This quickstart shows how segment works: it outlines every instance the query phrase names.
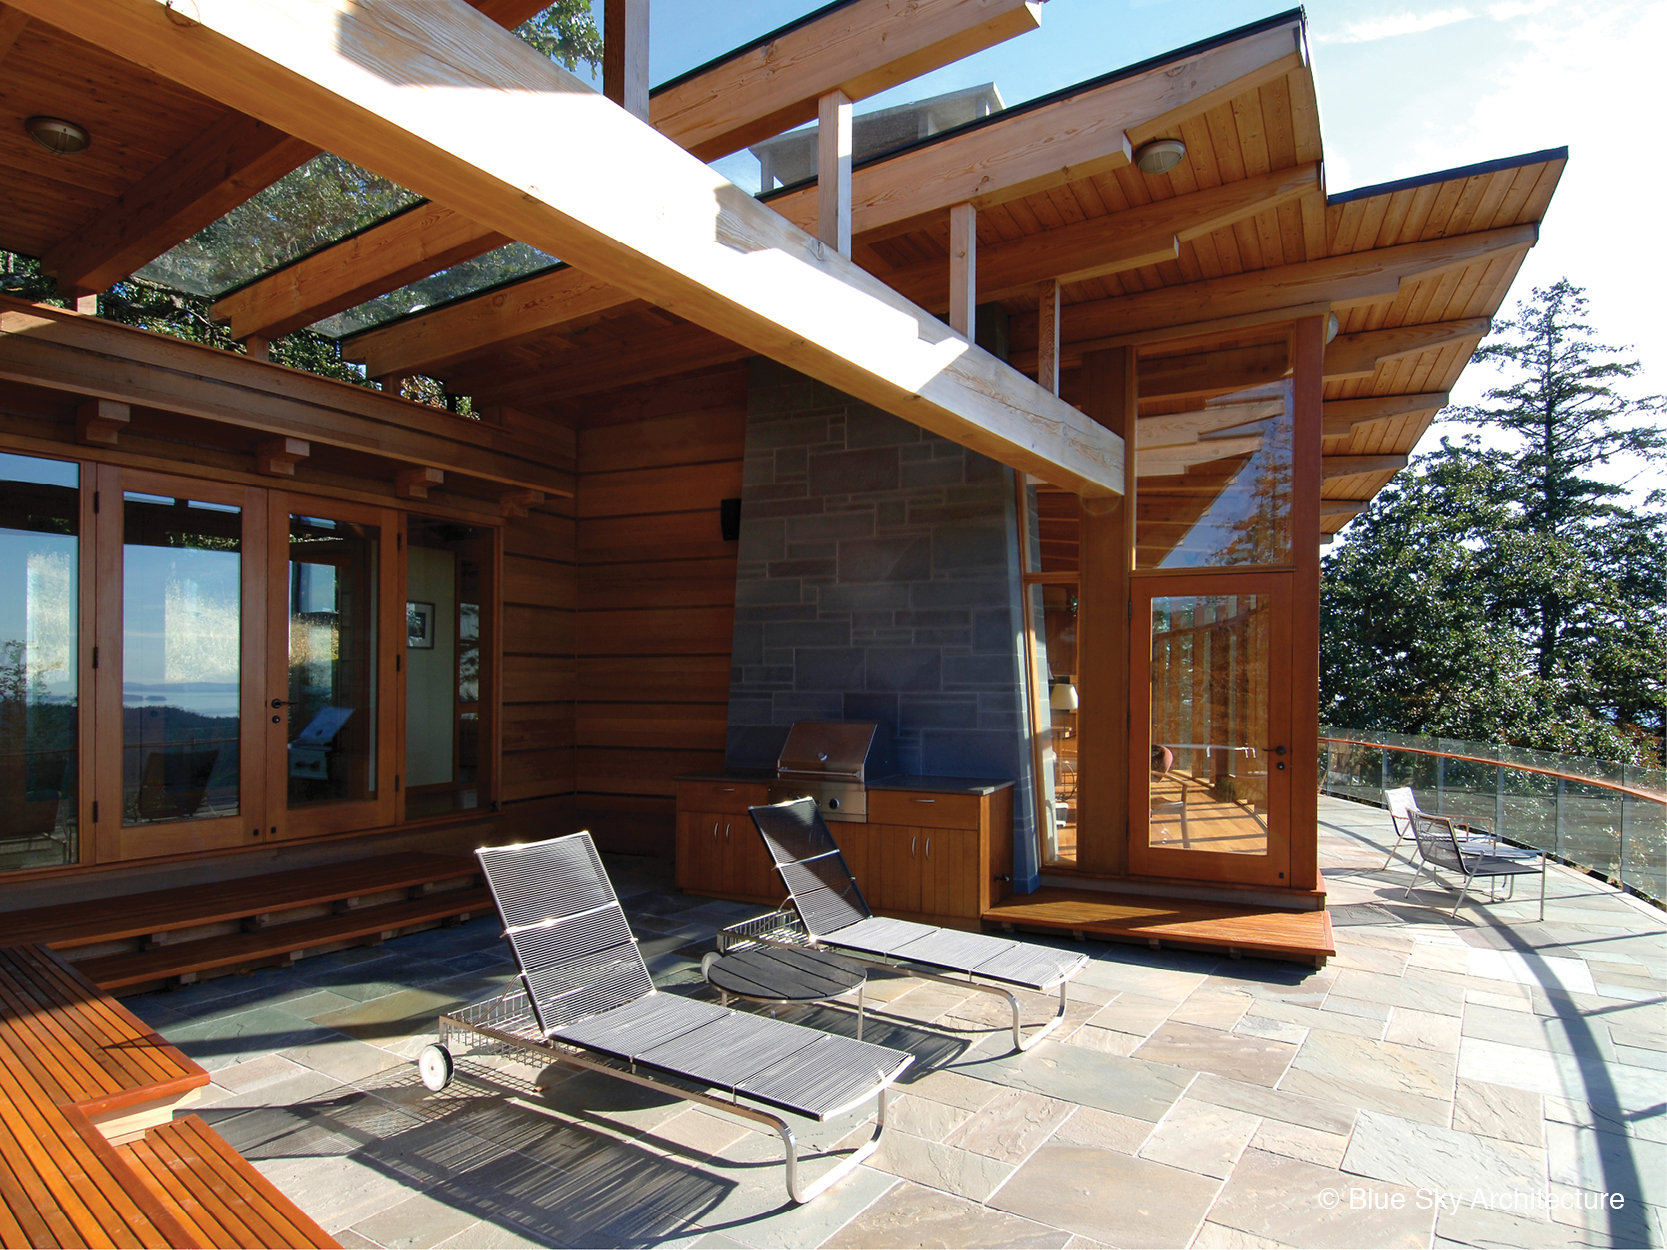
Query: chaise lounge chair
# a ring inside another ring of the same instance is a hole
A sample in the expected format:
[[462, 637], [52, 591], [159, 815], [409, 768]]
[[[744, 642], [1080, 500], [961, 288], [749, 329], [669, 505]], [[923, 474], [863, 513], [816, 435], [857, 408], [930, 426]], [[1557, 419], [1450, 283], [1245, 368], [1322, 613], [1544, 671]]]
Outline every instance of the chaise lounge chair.
[[1494, 898], [1495, 882], [1500, 877], [1511, 878], [1510, 898], [1514, 898], [1514, 881], [1517, 876], [1538, 874], [1541, 878], [1538, 920], [1544, 920], [1547, 861], [1542, 853], [1532, 852], [1532, 859], [1474, 852], [1459, 838], [1457, 823], [1449, 818], [1415, 811], [1411, 818], [1420, 853], [1418, 870], [1402, 897], [1408, 897], [1427, 869], [1438, 886], [1437, 869], [1444, 869], [1463, 876], [1458, 899], [1451, 914], [1454, 919], [1467, 896], [1471, 882], [1478, 877], [1488, 879], [1490, 884], [1490, 900]]
[[[1537, 852], [1502, 843], [1485, 819], [1476, 817], [1460, 818], [1447, 816], [1466, 855], [1484, 855], [1529, 862], [1537, 856]], [[1414, 839], [1414, 855], [1421, 854], [1415, 834], [1415, 818], [1423, 814], [1411, 786], [1383, 790], [1384, 804], [1388, 811], [1395, 838], [1383, 867], [1388, 868], [1404, 839]]]
[[[1003, 997], [1011, 1007], [1014, 1048], [1023, 1052], [1050, 1034], [1066, 1016], [1067, 983], [1088, 963], [1088, 956], [1019, 941], [873, 915], [813, 799], [806, 798], [748, 808], [789, 894], [792, 910], [783, 909], [726, 931], [765, 944], [818, 946], [868, 965], [902, 970], [916, 976]], [[1019, 1002], [1009, 987], [1046, 993], [1058, 988], [1058, 1014], [1027, 1036], [1022, 1031]]]
[[[889, 1088], [914, 1060], [904, 1052], [656, 990], [588, 832], [535, 843], [481, 849], [477, 854], [505, 924], [505, 934], [522, 972], [498, 997], [439, 1016], [439, 1044], [427, 1048], [417, 1061], [424, 1083], [431, 1090], [445, 1089], [454, 1071], [448, 1044], [456, 1034], [474, 1034], [493, 1048], [509, 1047], [542, 1062], [561, 1063], [630, 1081], [771, 1127], [784, 1143], [788, 1195], [798, 1204], [810, 1201], [873, 1154], [884, 1131]], [[856, 1108], [877, 1098], [879, 1119], [872, 1137], [807, 1188], [799, 1185], [797, 1147], [791, 1127], [769, 1108], [826, 1121]], [[723, 1090], [723, 1098], [701, 1090]]]

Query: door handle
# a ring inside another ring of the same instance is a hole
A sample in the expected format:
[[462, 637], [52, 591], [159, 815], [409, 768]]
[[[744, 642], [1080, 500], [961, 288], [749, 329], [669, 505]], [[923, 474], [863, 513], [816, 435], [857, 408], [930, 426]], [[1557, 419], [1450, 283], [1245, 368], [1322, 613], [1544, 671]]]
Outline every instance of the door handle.
[[290, 701], [275, 697], [270, 701], [270, 705], [273, 709], [277, 709], [288, 706], [297, 706], [300, 701]]
[[1274, 748], [1274, 754], [1277, 756], [1283, 756], [1288, 752], [1284, 746], [1279, 746]]

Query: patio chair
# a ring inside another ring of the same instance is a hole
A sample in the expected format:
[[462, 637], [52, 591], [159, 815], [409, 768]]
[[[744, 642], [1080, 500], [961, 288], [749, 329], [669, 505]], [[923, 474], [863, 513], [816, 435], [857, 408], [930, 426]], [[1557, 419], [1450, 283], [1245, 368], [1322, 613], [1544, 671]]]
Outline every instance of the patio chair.
[[[521, 972], [498, 997], [440, 1016], [440, 1040], [418, 1059], [425, 1086], [437, 1091], [450, 1082], [453, 1062], [446, 1044], [458, 1033], [482, 1036], [488, 1045], [619, 1078], [764, 1125], [776, 1131], [784, 1146], [787, 1191], [795, 1203], [809, 1202], [873, 1154], [884, 1131], [889, 1089], [914, 1059], [904, 1052], [657, 990], [588, 832], [533, 843], [481, 849], [477, 854], [506, 926], [505, 934]], [[810, 1186], [799, 1184], [797, 1144], [791, 1127], [775, 1110], [827, 1121], [867, 1103], [877, 1098], [878, 1118], [873, 1136]]]
[[[1507, 844], [1501, 846], [1497, 835], [1484, 818], [1458, 818], [1449, 816], [1462, 846], [1468, 854], [1483, 854], [1525, 860], [1533, 859], [1539, 853]], [[1414, 838], [1417, 853], [1413, 817], [1421, 812], [1412, 787], [1403, 787], [1383, 791], [1384, 803], [1389, 812], [1392, 828], [1396, 836], [1383, 867], [1387, 869], [1404, 839]]]
[[[802, 798], [748, 809], [789, 894], [790, 907], [749, 923], [749, 937], [766, 944], [819, 946], [871, 966], [896, 969], [924, 978], [1003, 997], [1011, 1007], [1014, 1048], [1023, 1052], [1050, 1034], [1066, 1016], [1067, 984], [1088, 962], [1088, 956], [1019, 941], [873, 915], [813, 799]], [[1019, 1002], [1008, 987], [1059, 994], [1058, 1014], [1027, 1036], [1023, 1032]]]
[[1544, 920], [1546, 864], [1543, 854], [1534, 853], [1537, 865], [1521, 858], [1469, 852], [1457, 832], [1459, 826], [1450, 818], [1431, 815], [1414, 810], [1411, 818], [1420, 856], [1418, 868], [1403, 897], [1408, 897], [1427, 867], [1435, 881], [1438, 870], [1445, 869], [1463, 875], [1460, 895], [1451, 914], [1454, 918], [1466, 897], [1472, 880], [1485, 877], [1490, 883], [1490, 901], [1494, 901], [1493, 884], [1500, 877], [1512, 878], [1510, 897], [1514, 897], [1514, 880], [1517, 876], [1537, 874], [1541, 877], [1539, 920]]

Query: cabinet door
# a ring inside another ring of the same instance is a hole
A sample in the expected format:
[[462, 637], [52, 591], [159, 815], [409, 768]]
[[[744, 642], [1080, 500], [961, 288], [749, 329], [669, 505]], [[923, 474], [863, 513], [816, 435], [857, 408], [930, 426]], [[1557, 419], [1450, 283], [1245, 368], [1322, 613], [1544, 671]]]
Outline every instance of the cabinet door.
[[697, 892], [712, 892], [719, 888], [723, 869], [722, 816], [703, 812], [680, 812], [678, 816], [676, 882], [682, 890]]
[[768, 852], [749, 816], [729, 814], [718, 818], [721, 822], [722, 869], [719, 888], [721, 893], [756, 898], [784, 898], [785, 893]]
[[922, 857], [925, 831], [910, 826], [870, 825], [870, 870], [865, 892], [873, 909], [885, 913], [920, 913], [921, 907]]
[[854, 878], [871, 907], [875, 906], [871, 889], [871, 880], [875, 874], [871, 867], [870, 846], [873, 827], [866, 824], [851, 822], [830, 822], [830, 830]]
[[979, 900], [978, 835], [975, 831], [956, 829], [923, 829], [921, 860], [921, 910], [932, 915], [972, 919], [980, 917]]

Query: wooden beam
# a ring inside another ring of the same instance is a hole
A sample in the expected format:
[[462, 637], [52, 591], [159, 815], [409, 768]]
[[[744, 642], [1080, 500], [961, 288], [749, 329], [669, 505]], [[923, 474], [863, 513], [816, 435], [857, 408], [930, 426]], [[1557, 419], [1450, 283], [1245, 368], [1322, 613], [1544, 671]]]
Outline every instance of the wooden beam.
[[1178, 475], [1195, 466], [1230, 458], [1250, 455], [1262, 448], [1263, 440], [1259, 434], [1234, 437], [1219, 437], [1184, 445], [1139, 449], [1136, 458], [1138, 476], [1142, 479]]
[[[1137, 334], [1148, 341], [1162, 337], [1162, 330], [1239, 317], [1257, 318], [1323, 302], [1338, 310], [1392, 301], [1403, 287], [1442, 272], [1525, 252], [1538, 240], [1538, 226], [1532, 223], [1281, 266], [1069, 306], [1065, 309], [1065, 367], [1073, 366], [1083, 353]], [[1034, 329], [1015, 317], [1015, 333], [1023, 347]], [[1014, 352], [1015, 367], [1025, 368], [1024, 355]]]
[[26, 13], [8, 6], [0, 5], [0, 61], [1, 63], [28, 24], [30, 19]]
[[1282, 342], [1248, 347], [1142, 361], [1139, 373], [1139, 394], [1142, 399], [1176, 398], [1229, 393], [1283, 378], [1290, 370], [1290, 353]]
[[77, 441], [88, 445], [112, 447], [116, 445], [120, 433], [128, 427], [131, 419], [131, 408], [129, 404], [107, 399], [99, 399], [82, 403], [77, 409]]
[[902, 7], [893, 0], [855, 0], [764, 44], [748, 49], [701, 74], [655, 91], [650, 114], [655, 127], [704, 160], [713, 160], [817, 117], [819, 99], [836, 88], [856, 102], [1040, 26], [1040, 5], [1022, 0], [914, 0]]
[[1051, 280], [1043, 285], [1039, 293], [1037, 375], [1038, 384], [1053, 394], [1059, 395], [1060, 283]]
[[302, 439], [284, 436], [260, 440], [256, 446], [256, 472], [263, 475], [293, 477], [296, 463], [309, 457], [311, 453], [310, 443]]
[[1357, 427], [1394, 419], [1409, 414], [1440, 410], [1449, 404], [1449, 392], [1426, 392], [1411, 394], [1369, 397], [1326, 401], [1324, 407], [1324, 437], [1350, 436]]
[[[863, 165], [854, 175], [853, 232], [859, 236], [899, 226], [967, 201], [980, 209], [1128, 165], [1133, 155], [1127, 131], [1177, 111], [1186, 112], [1224, 88], [1238, 94], [1301, 66], [1292, 22], [1205, 51], [1180, 64], [1170, 63], [1089, 85], [1072, 95], [998, 113], [982, 125], [949, 135], [937, 142]], [[815, 214], [814, 186], [769, 198], [768, 204], [801, 227]]]
[[1406, 326], [1340, 335], [1325, 348], [1325, 381], [1335, 381], [1371, 377], [1385, 361], [1465, 342], [1475, 343], [1491, 331], [1491, 319], [1486, 316]]
[[604, 17], [604, 95], [638, 119], [647, 122], [650, 116], [649, 89], [649, 0], [605, 0]]
[[480, 372], [453, 374], [458, 389], [485, 404], [530, 405], [546, 402], [555, 394], [564, 400], [654, 380], [746, 358], [756, 353], [722, 336], [687, 324], [647, 328], [563, 359], [558, 371], [546, 360], [536, 359], [519, 368], [508, 366], [497, 357], [473, 362]]
[[[444, 470], [430, 466], [417, 466], [398, 469], [395, 475], [395, 495], [400, 498], [411, 499], [427, 499], [431, 489], [444, 486]], [[538, 499], [542, 503], [542, 494]]]
[[962, 203], [951, 208], [949, 269], [950, 291], [949, 325], [970, 342], [974, 337], [976, 329], [977, 285], [977, 232], [976, 209], [971, 203]]
[[519, 491], [503, 494], [499, 500], [500, 515], [509, 518], [526, 518], [530, 507], [537, 506], [545, 502], [543, 494], [536, 491]]
[[1364, 474], [1398, 471], [1408, 466], [1409, 458], [1406, 454], [1380, 454], [1376, 455], [1327, 455], [1322, 457], [1322, 478], [1327, 480]]
[[547, 465], [539, 452], [494, 427], [389, 398], [373, 390], [304, 373], [65, 310], [0, 297], [0, 378], [131, 406], [185, 414], [270, 435], [294, 437], [316, 445], [341, 447], [409, 463], [427, 464], [491, 483], [572, 496], [573, 475]]
[[852, 158], [853, 154], [852, 101], [843, 91], [837, 89], [821, 97], [817, 138], [818, 150], [818, 198], [817, 235], [822, 242], [849, 258], [852, 253]]
[[845, 258], [835, 254], [458, 0], [367, 0], [345, 7], [289, 5], [276, 0], [198, 0], [190, 27], [152, 0], [23, 0], [28, 10], [83, 38], [95, 38], [193, 89], [332, 150], [505, 234], [572, 261], [575, 266], [869, 404], [1069, 490], [1106, 494], [1122, 489], [1122, 442], [1075, 410], [954, 334]]
[[1320, 503], [1320, 516], [1322, 520], [1351, 519], [1366, 510], [1371, 504], [1372, 500], [1344, 500], [1322, 499]]
[[[1177, 259], [1180, 244], [1295, 200], [1319, 188], [1319, 167], [1314, 163], [1166, 199], [983, 248], [979, 263], [979, 283], [983, 299], [1004, 299], [1050, 277], [1067, 284]], [[936, 307], [944, 288], [942, 262], [927, 260], [881, 274], [897, 290], [925, 306]]]
[[[815, 117], [820, 96], [839, 88], [854, 101], [1035, 27], [1040, 23], [1037, 6], [1024, 0], [916, 0], [900, 15], [893, 0], [856, 0], [762, 47], [740, 55], [652, 96], [649, 115], [657, 130], [709, 161]], [[428, 204], [284, 268], [215, 304], [212, 315], [230, 321], [234, 338], [257, 332], [276, 338], [448, 266], [478, 256], [510, 240], [451, 209]]]
[[1281, 415], [1285, 410], [1283, 399], [1211, 405], [1199, 410], [1142, 417], [1137, 422], [1138, 449], [1191, 445], [1198, 442], [1201, 437], [1220, 430], [1228, 430]]
[[42, 269], [56, 278], [61, 293], [101, 291], [208, 225], [316, 154], [316, 148], [279, 130], [235, 111], [227, 113], [122, 194], [99, 218], [82, 227], [42, 256]]

